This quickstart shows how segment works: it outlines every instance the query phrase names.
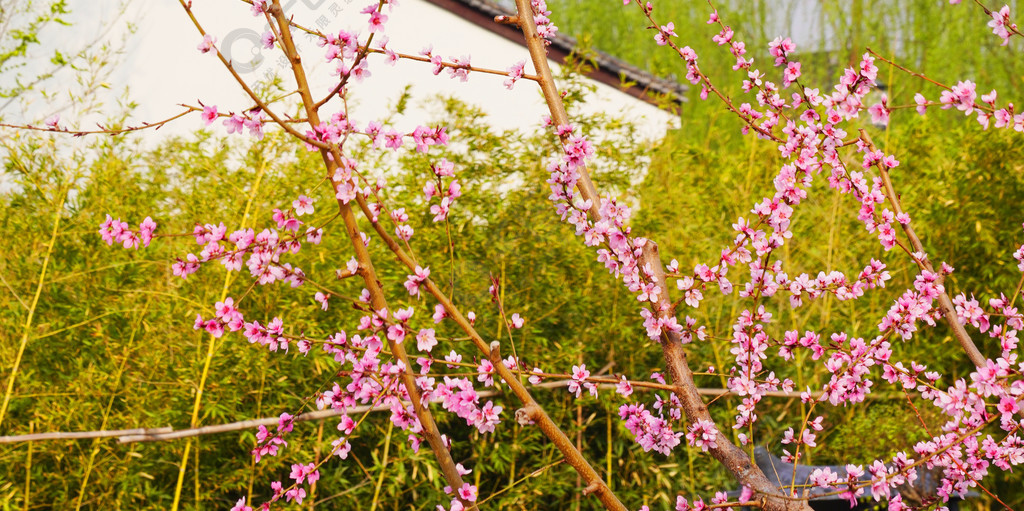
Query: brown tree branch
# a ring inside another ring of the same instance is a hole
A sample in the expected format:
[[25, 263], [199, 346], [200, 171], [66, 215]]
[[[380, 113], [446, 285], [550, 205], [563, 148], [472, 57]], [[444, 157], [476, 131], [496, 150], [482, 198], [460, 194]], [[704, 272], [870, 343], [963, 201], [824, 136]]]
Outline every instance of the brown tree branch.
[[[569, 120], [548, 64], [544, 41], [539, 34], [534, 21], [531, 3], [527, 0], [516, 0], [520, 21], [519, 25], [522, 30], [537, 76], [537, 81], [540, 86], [551, 115], [551, 119], [555, 126], [570, 124]], [[599, 196], [588, 172], [585, 166], [581, 166], [577, 185], [584, 200], [591, 200], [590, 214], [595, 220], [600, 218], [599, 209]], [[569, 137], [567, 132], [563, 137], [563, 142]]]
[[[804, 501], [784, 497], [759, 468], [753, 464], [749, 456], [718, 432], [718, 447], [711, 450], [711, 454], [729, 471], [740, 484], [747, 486], [765, 498], [763, 508], [767, 510], [778, 511], [810, 510], [809, 505]], [[666, 331], [661, 341], [664, 357], [687, 418], [692, 422], [700, 420], [713, 421], [694, 383], [692, 372], [687, 364], [685, 351], [678, 334]], [[516, 0], [520, 22], [553, 122], [557, 125], [567, 124], [568, 120], [564, 107], [549, 68], [543, 42], [536, 29], [529, 0]], [[648, 241], [641, 259], [641, 267], [648, 262], [655, 274], [654, 281], [664, 292], [653, 312], [662, 317], [671, 313], [671, 305], [667, 292], [668, 288], [663, 267], [658, 257], [656, 244]], [[585, 165], [576, 169], [580, 176], [577, 185], [584, 200], [591, 201], [590, 214], [595, 221], [601, 218], [598, 209], [599, 197]]]
[[[387, 338], [391, 351], [404, 366], [402, 378], [418, 419], [422, 427], [421, 433], [434, 453], [445, 479], [451, 488], [457, 489], [463, 486], [464, 482], [445, 444], [429, 409], [422, 400], [409, 359], [401, 343], [397, 343]], [[355, 251], [360, 273], [369, 292], [374, 310], [388, 309], [388, 304], [350, 206], [339, 199], [338, 204], [347, 234]], [[314, 127], [320, 124], [317, 104], [312, 97], [301, 59], [292, 39], [289, 22], [278, 0], [274, 0], [271, 10], [280, 30], [282, 45], [289, 60], [310, 125]], [[321, 153], [327, 172], [327, 177], [334, 186], [336, 192], [341, 185], [332, 179], [341, 158], [340, 150], [333, 146], [330, 151], [321, 148]], [[476, 504], [468, 501], [462, 501], [468, 509], [477, 510]]]
[[[755, 493], [764, 497], [763, 509], [771, 511], [781, 511], [810, 510], [806, 500], [797, 500], [783, 495], [743, 450], [729, 441], [727, 436], [720, 431], [716, 422], [717, 440], [717, 447], [709, 449], [709, 453], [725, 467], [739, 483], [752, 489]], [[678, 333], [665, 329], [661, 339], [662, 350], [671, 377], [676, 386], [675, 392], [689, 421], [714, 421], [701, 397], [693, 379], [693, 374], [688, 365], [686, 353]], [[668, 289], [664, 269], [660, 260], [657, 244], [648, 240], [643, 247], [639, 263], [642, 268], [649, 267], [653, 273], [652, 281], [664, 291]], [[658, 304], [652, 307], [652, 311], [660, 320], [671, 314], [670, 303], [667, 292], [663, 292]]]
[[[251, 429], [261, 426], [278, 425], [280, 417], [268, 417], [187, 429], [175, 430], [171, 427], [89, 431], [36, 433], [21, 435], [0, 436], [0, 444], [16, 443], [49, 440], [71, 440], [119, 437], [119, 443], [127, 443], [171, 440], [189, 437]], [[331, 409], [308, 412], [297, 415], [292, 418], [293, 423], [322, 420], [347, 414], [359, 414], [367, 412], [391, 411], [390, 405], [362, 405], [348, 408], [343, 411]], [[571, 380], [563, 379], [556, 381], [544, 382], [533, 386], [534, 388], [553, 389], [567, 386]], [[500, 391], [479, 391], [479, 397], [489, 397], [499, 395]], [[702, 389], [709, 392], [729, 392], [722, 389]], [[615, 388], [615, 384], [601, 384], [601, 388]], [[595, 374], [604, 374], [610, 365]], [[442, 402], [439, 398], [432, 401], [432, 403]]]
[[[215, 51], [218, 58], [247, 95], [254, 101], [261, 111], [265, 112], [272, 120], [288, 133], [306, 143], [324, 150], [330, 150], [329, 146], [321, 141], [312, 139], [297, 131], [285, 120], [280, 117], [273, 111], [269, 107], [249, 86], [234, 68], [231, 62], [221, 53], [220, 49], [215, 46], [212, 51]], [[179, 2], [185, 10], [190, 19], [201, 35], [205, 36], [207, 33], [193, 13], [191, 9], [191, 1], [179, 0]], [[311, 125], [315, 126], [319, 123]]]
[[0, 436], [0, 444], [27, 442], [50, 440], [70, 440], [104, 438], [113, 437], [122, 437], [130, 435], [159, 435], [173, 432], [173, 428], [169, 427], [161, 428], [142, 428], [115, 430], [107, 430], [72, 432], [59, 432], [37, 433], [22, 435], [18, 435]]
[[[249, 419], [221, 424], [176, 430], [171, 427], [65, 432], [31, 433], [33, 434], [0, 436], [0, 444], [8, 444], [39, 441], [92, 439], [118, 437], [118, 443], [127, 443], [176, 440], [177, 439], [252, 429], [261, 426], [273, 426], [279, 423], [280, 417], [265, 417], [267, 418]], [[324, 420], [346, 414], [358, 414], [368, 412], [391, 411], [390, 405], [361, 405], [338, 411], [332, 409], [313, 411], [296, 415], [291, 419], [294, 423]], [[573, 380], [567, 378], [530, 385], [530, 389], [555, 389], [565, 387]], [[729, 390], [718, 388], [697, 388], [701, 396], [716, 397], [735, 394]], [[614, 390], [618, 387], [615, 383], [600, 383], [608, 382], [610, 378], [592, 377], [585, 380], [596, 383], [599, 389]], [[796, 394], [776, 391], [766, 393], [765, 397], [792, 399], [798, 398]], [[903, 394], [883, 395], [873, 393], [867, 396], [871, 399], [903, 399]], [[667, 390], [658, 385], [642, 386], [632, 381], [636, 391]], [[483, 398], [503, 395], [499, 390], [479, 391], [478, 396]], [[810, 395], [815, 398], [820, 397], [821, 392], [815, 392]], [[594, 374], [605, 374], [603, 370]], [[435, 399], [431, 403], [442, 402]]]
[[[597, 483], [596, 494], [606, 509], [620, 511], [627, 509], [612, 492], [601, 477], [559, 427], [533, 398], [527, 388], [522, 384], [517, 375], [500, 361], [496, 364], [492, 362], [496, 372], [508, 385], [523, 406], [517, 413], [517, 417], [522, 416], [536, 424], [541, 431], [560, 451], [566, 460], [580, 475], [588, 485]], [[497, 353], [500, 345], [497, 341], [489, 344], [482, 338], [472, 325], [438, 286], [429, 277], [423, 284], [428, 292], [440, 303], [450, 317], [470, 339], [482, 353], [492, 357]], [[357, 196], [359, 204], [365, 215], [371, 222], [378, 235], [395, 255], [410, 271], [414, 271], [417, 264], [388, 233], [379, 223], [372, 221], [373, 215], [362, 196]]]
[[[960, 322], [948, 293], [944, 290], [938, 297], [940, 310], [958, 342], [964, 350], [972, 363], [978, 367], [984, 367], [986, 363], [986, 358], [977, 347], [964, 327]], [[888, 169], [884, 163], [879, 162], [875, 164], [881, 177], [885, 194], [895, 213], [899, 215], [904, 213], [891, 181]], [[923, 244], [909, 222], [900, 225], [915, 251], [922, 254], [926, 253]], [[878, 150], [865, 130], [860, 129], [860, 137], [871, 151]], [[935, 272], [933, 265], [927, 258], [918, 259], [918, 256], [913, 256], [917, 263], [930, 272]]]

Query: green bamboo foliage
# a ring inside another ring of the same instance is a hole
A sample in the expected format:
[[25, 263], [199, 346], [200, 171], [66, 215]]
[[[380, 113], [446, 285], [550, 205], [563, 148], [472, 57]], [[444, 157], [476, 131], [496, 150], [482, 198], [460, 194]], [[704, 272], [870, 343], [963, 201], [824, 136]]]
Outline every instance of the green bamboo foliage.
[[[192, 318], [219, 298], [225, 275], [211, 266], [183, 282], [169, 272], [172, 259], [194, 248], [190, 241], [156, 243], [147, 251], [109, 250], [94, 233], [107, 211], [135, 221], [152, 214], [163, 232], [190, 232], [195, 222], [241, 222], [256, 174], [262, 174], [249, 225], [267, 225], [273, 208], [289, 203], [317, 178], [313, 156], [277, 134], [249, 147], [201, 131], [145, 151], [126, 137], [96, 139], [82, 152], [68, 152], [58, 137], [21, 135], [5, 139], [0, 209], [0, 378], [8, 382], [23, 328], [46, 253], [52, 254], [0, 434], [188, 425], [208, 339], [192, 329]], [[453, 288], [459, 306], [478, 313], [480, 332], [501, 336], [487, 289], [494, 277], [504, 284], [504, 307], [528, 318], [513, 340], [521, 358], [546, 370], [565, 371], [583, 359], [592, 371], [613, 362], [612, 371], [643, 380], [661, 356], [641, 329], [635, 302], [558, 220], [547, 198], [541, 154], [556, 151], [551, 137], [493, 130], [482, 112], [453, 99], [435, 100], [455, 144], [442, 152], [374, 162], [398, 188], [414, 189], [435, 156], [454, 161], [465, 192], [447, 230], [429, 229], [431, 216], [416, 194], [385, 198], [410, 213], [417, 256], [428, 257], [437, 281]], [[714, 256], [733, 236], [728, 226], [768, 192], [779, 161], [774, 146], [739, 135], [739, 123], [713, 102], [693, 99], [682, 110], [682, 127], [661, 140], [638, 144], [634, 127], [610, 117], [578, 117], [574, 120], [599, 144], [594, 176], [599, 186], [638, 206], [633, 232], [658, 241], [663, 255], [688, 267]], [[953, 112], [934, 111], [921, 118], [911, 111], [895, 112], [889, 132], [864, 124], [902, 163], [892, 177], [932, 256], [958, 267], [950, 286], [987, 298], [1014, 287], [1019, 277], [1008, 251], [1019, 239], [1024, 178], [1016, 134], [985, 132]], [[822, 88], [866, 45], [946, 82], [969, 77], [1007, 98], [1020, 96], [1013, 48], [1000, 48], [974, 5], [940, 6], [937, 1], [865, 1], [813, 4], [816, 31], [802, 48], [825, 64], [807, 78]], [[122, 444], [108, 439], [0, 445], [0, 509], [167, 509], [171, 504], [184, 442]], [[795, 311], [777, 307], [779, 329], [847, 330], [873, 336], [878, 317], [914, 276], [903, 260], [885, 253], [856, 220], [856, 208], [818, 181], [793, 220], [798, 239], [779, 254], [791, 274], [833, 270], [854, 273], [873, 256], [893, 264], [891, 286], [856, 306], [825, 300]], [[733, 484], [716, 463], [683, 447], [671, 458], [643, 452], [613, 417], [622, 401], [605, 392], [600, 400], [572, 401], [562, 389], [536, 393], [547, 410], [603, 469], [613, 489], [632, 507], [670, 508], [677, 494], [704, 496]], [[579, 490], [573, 473], [536, 430], [505, 422], [494, 435], [479, 436], [454, 417], [438, 413], [441, 429], [458, 440], [455, 460], [471, 466], [486, 509], [574, 509]], [[269, 354], [227, 334], [213, 357], [199, 419], [205, 425], [294, 412], [330, 379], [334, 362], [312, 354], [307, 358]], [[353, 461], [325, 464], [310, 509], [364, 509], [378, 496], [377, 509], [435, 509], [444, 483], [431, 456], [394, 437], [386, 448], [387, 417], [379, 415], [354, 439]], [[251, 465], [254, 431], [207, 436], [194, 442], [182, 496], [184, 509], [228, 509], [238, 497], [267, 498], [267, 481], [287, 477], [288, 463], [312, 460], [329, 448], [334, 422], [298, 424], [285, 456]], [[921, 440], [923, 428], [903, 407], [904, 399], [833, 410], [821, 438], [836, 451], [814, 451], [812, 462], [863, 462]], [[683, 74], [675, 56], [654, 46], [653, 32], [638, 29], [639, 13], [616, 2], [551, 2], [556, 23], [590, 44], [661, 74]], [[355, 325], [356, 315], [338, 303], [322, 313], [307, 289], [273, 288], [247, 298], [247, 312], [262, 321], [284, 313], [289, 328], [323, 336]], [[718, 7], [760, 63], [766, 63], [764, 44], [803, 17], [796, 2], [733, 2]], [[675, 21], [681, 41], [698, 49], [706, 70], [727, 89], [738, 81], [723, 50], [712, 47], [705, 3], [665, 1], [655, 8], [661, 19]], [[726, 328], [746, 301], [710, 296], [693, 315], [721, 338], [689, 347], [695, 369], [718, 368], [718, 374], [697, 376], [700, 387], [720, 387], [730, 359]], [[963, 377], [967, 369], [944, 328], [894, 348], [900, 354]], [[754, 440], [775, 447], [783, 425], [805, 411], [796, 399], [765, 402]], [[327, 274], [348, 260], [347, 240], [325, 235], [322, 259], [304, 251], [296, 263], [312, 274]], [[383, 284], [400, 297], [405, 276], [380, 246], [371, 244]], [[818, 389], [824, 380], [819, 364], [800, 359], [776, 372]], [[1024, 504], [1019, 476], [1006, 473], [988, 487], [1013, 508]], [[910, 102], [920, 83], [896, 73], [891, 90], [896, 104]], [[737, 402], [725, 398], [712, 407], [717, 418], [728, 421]], [[586, 83], [565, 78], [570, 98], [586, 97]], [[358, 294], [355, 282], [324, 282], [341, 293]], [[242, 294], [249, 283], [243, 278], [228, 284], [231, 294]], [[993, 503], [984, 496], [964, 507], [987, 510]], [[870, 428], [882, 442], [863, 442], [857, 437]], [[460, 334], [439, 329], [442, 348]], [[921, 417], [933, 428], [937, 419], [924, 404]], [[60, 213], [56, 241], [49, 243], [56, 213]], [[596, 509], [596, 502], [581, 498], [580, 509]], [[829, 34], [850, 34], [833, 42]]]

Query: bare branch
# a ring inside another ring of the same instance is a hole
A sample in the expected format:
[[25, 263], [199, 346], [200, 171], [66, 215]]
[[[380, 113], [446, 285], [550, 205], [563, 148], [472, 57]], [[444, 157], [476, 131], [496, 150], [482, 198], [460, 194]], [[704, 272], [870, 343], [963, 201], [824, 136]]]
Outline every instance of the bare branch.
[[161, 428], [144, 428], [113, 430], [86, 431], [78, 432], [60, 432], [38, 433], [22, 435], [12, 435], [0, 437], [0, 444], [16, 443], [37, 441], [54, 440], [72, 440], [117, 437], [123, 437], [129, 435], [143, 436], [164, 434], [174, 432], [173, 428], [169, 427]]
[[101, 125], [99, 130], [80, 130], [61, 128], [58, 126], [49, 126], [45, 127], [29, 125], [19, 125], [4, 123], [0, 123], [0, 127], [22, 130], [51, 132], [55, 133], [68, 134], [78, 137], [88, 135], [109, 135], [113, 136], [152, 128], [156, 130], [171, 122], [180, 118], [192, 112], [202, 110], [195, 107], [182, 105], [187, 109], [180, 113], [166, 119], [152, 123], [144, 122], [138, 125], [124, 128], [114, 129], [105, 128]]

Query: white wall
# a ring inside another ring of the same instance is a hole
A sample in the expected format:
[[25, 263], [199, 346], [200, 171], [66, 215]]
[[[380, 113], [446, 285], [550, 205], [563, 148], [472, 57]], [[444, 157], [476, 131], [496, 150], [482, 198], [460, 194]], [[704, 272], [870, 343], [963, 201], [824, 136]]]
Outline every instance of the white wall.
[[[162, 119], [180, 111], [179, 103], [196, 104], [197, 100], [217, 105], [221, 112], [249, 107], [249, 101], [213, 54], [201, 54], [195, 49], [201, 38], [176, 0], [135, 0], [132, 7], [140, 22], [124, 63], [108, 79], [115, 89], [127, 84], [130, 97], [140, 104], [133, 117], [147, 122]], [[401, 61], [394, 67], [387, 66], [378, 55], [371, 68], [372, 78], [352, 87], [352, 116], [361, 124], [382, 116], [407, 83], [412, 85], [415, 106], [437, 94], [451, 94], [485, 109], [496, 128], [536, 129], [546, 109], [537, 86], [532, 82], [520, 81], [512, 92], [502, 87], [503, 77], [471, 73], [467, 84], [448, 78], [446, 72], [434, 77], [429, 64]], [[403, 0], [389, 15], [388, 32], [393, 50], [415, 54], [430, 43], [442, 57], [471, 55], [473, 65], [502, 70], [521, 60], [527, 61], [527, 72], [532, 72], [527, 50], [422, 0]], [[263, 19], [251, 16], [248, 5], [236, 0], [194, 0], [193, 9], [205, 29], [218, 37], [218, 44], [238, 62], [252, 61], [253, 45], [237, 36], [247, 29], [250, 34], [264, 32]], [[328, 22], [326, 31], [337, 31], [343, 28], [366, 33], [366, 15], [359, 12], [368, 0], [286, 0], [299, 23], [315, 28], [318, 20]], [[640, 123], [644, 136], [657, 137], [663, 135], [667, 123], [674, 122], [672, 116], [615, 89], [598, 83], [599, 91], [586, 108], [625, 116]], [[300, 41], [316, 92], [324, 93], [330, 85], [333, 66], [322, 61], [323, 49], [305, 40]], [[290, 70], [276, 62], [279, 54], [271, 50], [261, 50], [268, 58], [245, 78], [254, 79], [268, 72], [278, 72], [292, 85]], [[186, 133], [202, 125], [197, 116], [160, 130], [160, 133]], [[430, 119], [429, 112], [419, 109], [409, 112], [399, 123], [401, 129]], [[85, 12], [96, 9], [94, 0], [77, 0], [72, 7]], [[76, 120], [64, 119], [69, 126]]]

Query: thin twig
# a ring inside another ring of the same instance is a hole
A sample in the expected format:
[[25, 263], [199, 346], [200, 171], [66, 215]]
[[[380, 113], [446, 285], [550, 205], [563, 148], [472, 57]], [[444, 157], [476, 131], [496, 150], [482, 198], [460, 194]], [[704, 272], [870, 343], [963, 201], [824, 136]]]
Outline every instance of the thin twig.
[[[489, 74], [508, 77], [510, 72], [464, 64], [457, 64], [443, 61], [437, 64], [444, 68], [464, 69], [470, 72], [476, 73]], [[410, 60], [425, 63], [433, 63], [430, 58], [424, 56], [414, 55], [398, 52], [394, 52], [397, 57], [401, 59]], [[527, 73], [523, 73], [520, 79], [540, 82], [539, 76]], [[386, 54], [385, 50], [370, 48], [367, 52], [378, 54]]]
[[180, 113], [163, 120], [151, 123], [143, 122], [139, 125], [116, 129], [106, 128], [99, 124], [99, 130], [79, 130], [64, 128], [57, 126], [49, 126], [43, 127], [31, 125], [19, 125], [4, 123], [0, 123], [0, 127], [30, 131], [38, 131], [68, 134], [79, 137], [87, 135], [109, 135], [113, 136], [152, 128], [156, 130], [162, 127], [166, 124], [178, 119], [192, 112], [202, 110], [195, 107], [186, 106], [186, 110]]
[[872, 54], [876, 58], [906, 73], [926, 81], [946, 90], [950, 90], [949, 86], [928, 77], [920, 73], [911, 70], [905, 67], [900, 65], [876, 52], [870, 48], [866, 48], [867, 52]]

